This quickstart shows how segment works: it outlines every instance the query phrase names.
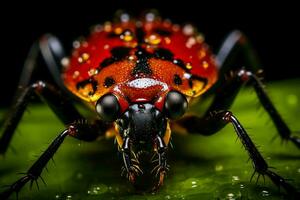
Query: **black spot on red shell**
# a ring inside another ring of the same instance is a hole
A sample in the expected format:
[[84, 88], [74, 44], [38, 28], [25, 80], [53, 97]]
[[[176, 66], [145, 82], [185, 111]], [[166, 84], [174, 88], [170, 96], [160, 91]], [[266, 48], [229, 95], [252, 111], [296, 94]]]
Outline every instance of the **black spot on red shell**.
[[127, 55], [128, 57], [131, 49], [132, 48], [126, 47], [119, 46], [121, 47], [116, 47], [111, 50], [112, 57], [116, 60], [121, 60], [127, 57]]
[[108, 88], [109, 87], [115, 84], [115, 80], [111, 77], [106, 77], [104, 83], [104, 87]]
[[107, 34], [107, 37], [110, 38], [119, 38], [120, 36], [120, 35], [113, 32], [111, 32]]
[[96, 91], [98, 86], [98, 82], [92, 78], [91, 78], [84, 80], [77, 83], [76, 85], [76, 89], [78, 90], [85, 87], [86, 85], [91, 84], [93, 91], [91, 91], [90, 90], [89, 95], [94, 95]]
[[193, 86], [193, 80], [195, 80], [203, 82], [203, 87], [201, 88], [205, 88], [208, 82], [207, 78], [202, 77], [194, 75], [192, 75], [192, 76], [189, 80], [188, 82], [191, 89]]
[[102, 68], [110, 65], [114, 63], [115, 61], [116, 63], [116, 60], [110, 57], [111, 58], [107, 58], [103, 60], [100, 64], [100, 68]]
[[164, 29], [158, 28], [154, 30], [154, 32], [162, 36], [169, 36], [173, 33], [171, 31]]
[[173, 80], [174, 84], [178, 85], [182, 85], [182, 80], [178, 74], [175, 74], [173, 78]]
[[131, 50], [132, 49], [128, 47], [118, 46], [120, 47], [116, 47], [111, 50], [111, 53], [112, 57], [104, 59], [100, 64], [100, 68], [108, 66], [118, 61], [120, 61], [128, 57]]
[[136, 64], [132, 72], [132, 75], [141, 74], [139, 73], [143, 74], [148, 75], [152, 74], [152, 71], [149, 65], [148, 60], [148, 59], [152, 56], [142, 48], [140, 47], [139, 46], [137, 52], [136, 50], [136, 55], [138, 59]]
[[180, 59], [175, 59], [177, 60], [173, 60], [173, 63], [180, 67], [186, 71], [187, 71], [185, 63]]
[[156, 49], [154, 53], [154, 56], [160, 59], [162, 59], [172, 61], [174, 56], [174, 55], [170, 50], [163, 48], [158, 48], [160, 49]]

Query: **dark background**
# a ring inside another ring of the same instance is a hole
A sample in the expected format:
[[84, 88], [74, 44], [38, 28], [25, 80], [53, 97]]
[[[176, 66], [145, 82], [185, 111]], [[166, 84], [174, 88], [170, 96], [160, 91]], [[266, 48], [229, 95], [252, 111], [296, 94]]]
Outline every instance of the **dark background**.
[[[211, 2], [186, 0], [182, 1], [149, 1], [100, 0], [96, 1], [67, 2], [43, 1], [36, 3], [29, 3], [11, 2], [5, 5], [1, 5], [2, 8], [0, 21], [1, 27], [1, 49], [0, 84], [1, 88], [0, 99], [0, 106], [7, 105], [10, 101], [16, 86], [23, 63], [29, 48], [33, 41], [43, 34], [49, 32], [59, 37], [61, 41], [65, 44], [66, 50], [70, 49], [73, 40], [82, 35], [87, 35], [90, 27], [95, 24], [101, 23], [112, 18], [116, 10], [123, 9], [137, 15], [146, 9], [153, 8], [157, 8], [163, 17], [169, 18], [178, 23], [191, 22], [197, 26], [199, 30], [205, 34], [207, 41], [215, 52], [226, 35], [233, 29], [240, 29], [250, 38], [260, 57], [264, 66], [267, 81], [300, 77], [298, 58], [299, 58], [299, 46], [300, 42], [299, 21], [300, 17], [299, 10], [299, 6], [294, 3], [286, 1], [279, 3], [273, 3], [263, 4], [262, 2], [248, 1], [225, 3], [220, 4], [216, 1]], [[43, 74], [47, 74], [46, 70], [42, 70], [38, 76], [40, 78], [44, 78]]]

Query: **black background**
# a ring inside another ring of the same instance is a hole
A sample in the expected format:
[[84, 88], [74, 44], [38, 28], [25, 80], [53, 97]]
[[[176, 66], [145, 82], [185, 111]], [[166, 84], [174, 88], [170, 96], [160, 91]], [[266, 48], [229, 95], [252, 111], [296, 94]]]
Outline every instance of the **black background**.
[[[155, 8], [161, 13], [162, 17], [169, 18], [178, 23], [191, 22], [197, 26], [200, 31], [204, 33], [207, 42], [215, 53], [224, 38], [231, 30], [240, 29], [250, 38], [260, 57], [264, 66], [267, 80], [277, 80], [291, 78], [300, 78], [298, 58], [299, 60], [299, 23], [300, 16], [299, 11], [299, 6], [294, 3], [286, 1], [277, 3], [272, 2], [265, 4], [261, 2], [249, 1], [243, 1], [219, 4], [217, 1], [193, 1], [189, 0], [179, 1], [167, 1], [163, 0], [157, 1], [138, 1], [110, 0], [86, 1], [78, 2], [70, 2], [40, 1], [36, 3], [30, 3], [11, 2], [1, 6], [0, 18], [1, 30], [1, 46], [0, 85], [1, 89], [0, 98], [0, 105], [7, 105], [11, 99], [16, 86], [23, 63], [29, 48], [33, 41], [43, 34], [49, 32], [59, 37], [61, 41], [65, 44], [66, 49], [70, 49], [73, 40], [82, 35], [87, 35], [90, 27], [96, 24], [101, 23], [112, 18], [116, 10], [120, 9], [124, 9], [136, 15], [146, 9]], [[46, 69], [36, 76], [40, 78], [44, 77], [41, 73], [46, 73]]]

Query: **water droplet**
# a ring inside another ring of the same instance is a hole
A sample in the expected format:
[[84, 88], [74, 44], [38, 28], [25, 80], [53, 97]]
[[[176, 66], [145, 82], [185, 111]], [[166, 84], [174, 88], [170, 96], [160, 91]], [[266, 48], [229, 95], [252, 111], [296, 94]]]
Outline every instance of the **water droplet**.
[[80, 75], [80, 72], [78, 71], [74, 71], [72, 78], [75, 79]]
[[119, 34], [123, 33], [121, 32], [123, 31], [121, 27], [118, 27], [114, 29], [115, 34], [119, 35]]
[[271, 195], [270, 194], [269, 191], [265, 190], [264, 189], [261, 193], [261, 194], [263, 197], [267, 197]]
[[232, 181], [235, 182], [240, 180], [238, 176], [232, 176]]
[[196, 44], [196, 39], [193, 37], [189, 37], [186, 43], [186, 47], [189, 48], [190, 48], [194, 45]]
[[201, 60], [202, 59], [206, 56], [206, 52], [205, 49], [201, 49], [198, 53], [198, 58]]
[[131, 61], [134, 60], [134, 56], [130, 56], [127, 58]]
[[130, 19], [130, 17], [128, 13], [124, 13], [122, 14], [121, 14], [120, 18], [121, 22], [125, 23], [129, 21]]
[[217, 164], [215, 167], [215, 171], [222, 171], [223, 169], [223, 165]]
[[202, 64], [203, 68], [206, 69], [210, 66], [209, 65], [207, 61], [203, 61]]
[[236, 199], [233, 197], [236, 196], [232, 193], [228, 193], [226, 197], [226, 199], [232, 200]]
[[126, 42], [129, 42], [133, 40], [133, 35], [132, 31], [128, 30], [126, 30], [120, 35], [120, 39], [121, 39]]
[[165, 199], [169, 199], [167, 200], [171, 199], [171, 196], [170, 195], [166, 195], [165, 198]]
[[99, 24], [95, 26], [94, 25], [93, 32], [100, 32], [104, 30], [102, 29], [104, 29], [102, 25]]
[[171, 39], [169, 37], [165, 37], [164, 39], [166, 44], [170, 44], [171, 43]]
[[87, 53], [83, 53], [79, 58], [78, 56], [78, 62], [82, 64], [83, 63], [87, 61], [90, 57], [91, 56]]
[[78, 179], [82, 179], [83, 178], [83, 174], [81, 173], [77, 173], [76, 178]]
[[107, 32], [111, 32], [112, 28], [111, 22], [105, 22], [104, 25], [104, 31]]
[[55, 197], [56, 199], [60, 199], [60, 195], [56, 195]]
[[73, 48], [77, 49], [78, 48], [80, 47], [80, 42], [78, 41], [74, 41], [73, 44]]
[[194, 30], [195, 32], [194, 27], [190, 24], [186, 24], [183, 28], [183, 32], [186, 36], [190, 36], [190, 35], [194, 34]]
[[93, 69], [93, 68], [88, 71], [89, 76], [93, 76], [97, 74], [98, 72], [98, 70], [97, 69]]
[[197, 182], [198, 181], [193, 180], [195, 181], [190, 182], [192, 183], [192, 186], [190, 187], [194, 188], [198, 187]]
[[187, 63], [186, 66], [186, 68], [190, 70], [191, 68], [192, 70], [192, 65], [189, 63]]
[[65, 57], [61, 59], [61, 63], [64, 68], [70, 67], [69, 66], [70, 62], [69, 58]]
[[66, 200], [72, 200], [72, 196], [71, 195], [67, 195], [66, 198]]
[[160, 43], [161, 41], [161, 39], [159, 35], [156, 34], [152, 34], [145, 39], [146, 43], [153, 45], [156, 45]]
[[150, 22], [154, 21], [155, 17], [155, 14], [153, 13], [147, 13], [145, 17], [146, 19], [146, 21]]
[[196, 41], [201, 44], [202, 43], [203, 43], [205, 39], [203, 34], [198, 34], [196, 37]]
[[99, 195], [107, 192], [109, 188], [107, 188], [109, 187], [103, 184], [99, 184], [101, 185], [95, 185], [90, 188], [87, 193], [90, 195]]
[[296, 106], [298, 103], [298, 97], [297, 96], [293, 94], [289, 94], [287, 97], [286, 102], [287, 100], [288, 105], [292, 106]]
[[110, 46], [107, 44], [105, 44], [103, 48], [106, 50], [109, 49]]

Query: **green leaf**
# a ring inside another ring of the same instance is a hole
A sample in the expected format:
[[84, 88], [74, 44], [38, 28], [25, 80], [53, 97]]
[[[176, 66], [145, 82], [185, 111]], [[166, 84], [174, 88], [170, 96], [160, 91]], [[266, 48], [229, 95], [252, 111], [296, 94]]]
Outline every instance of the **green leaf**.
[[[55, 165], [51, 160], [47, 166], [48, 170], [43, 171], [42, 176], [48, 186], [43, 185], [42, 181], [39, 181], [40, 191], [33, 187], [32, 191], [27, 184], [19, 194], [20, 199], [79, 199], [91, 200], [102, 199], [145, 199], [149, 200], [162, 199], [284, 199], [289, 196], [283, 191], [279, 192], [278, 188], [267, 178], [265, 182], [261, 177], [255, 185], [256, 177], [250, 183], [250, 178], [253, 171], [251, 162], [247, 163], [248, 155], [237, 138], [232, 126], [228, 126], [215, 135], [207, 137], [196, 135], [173, 135], [173, 142], [174, 148], [169, 151], [169, 162], [171, 169], [161, 189], [155, 193], [138, 193], [125, 178], [120, 176], [121, 160], [113, 140], [106, 140], [89, 143], [80, 142], [72, 138], [67, 138], [54, 157]], [[275, 171], [287, 179], [293, 179], [289, 182], [299, 189], [300, 183], [300, 151], [291, 143], [282, 144], [279, 137], [271, 143], [272, 138], [278, 134], [268, 116], [260, 105], [252, 88], [246, 88], [240, 92], [231, 110], [245, 127], [251, 137], [260, 150], [270, 166], [275, 167]], [[46, 105], [30, 105], [17, 130], [10, 148], [4, 158], [0, 158], [0, 186], [11, 184], [22, 176], [17, 173], [26, 171], [57, 134], [65, 128]], [[290, 80], [268, 84], [267, 90], [273, 102], [289, 126], [293, 131], [300, 131], [299, 119], [300, 113], [300, 80]], [[200, 108], [198, 112], [204, 111]], [[16, 199], [13, 195], [11, 199]]]

